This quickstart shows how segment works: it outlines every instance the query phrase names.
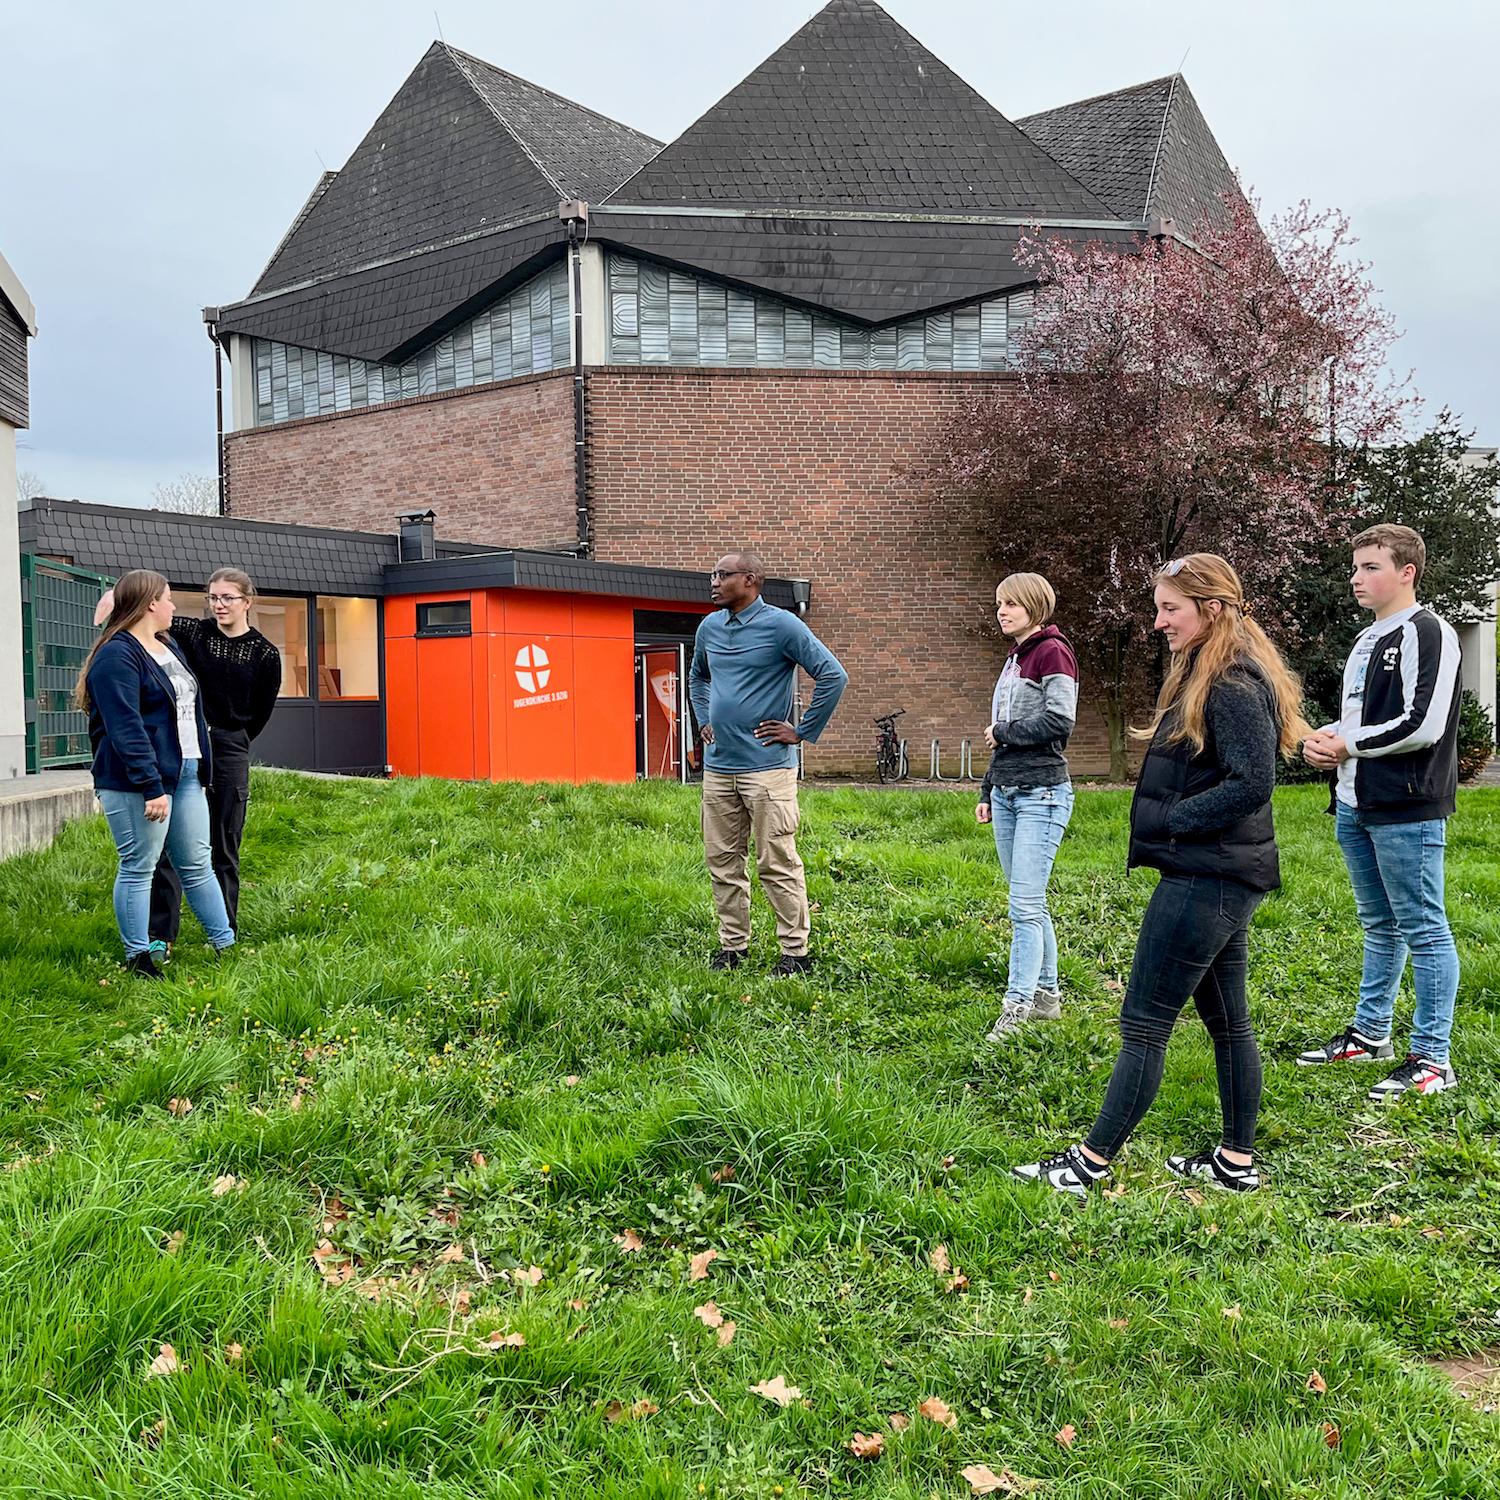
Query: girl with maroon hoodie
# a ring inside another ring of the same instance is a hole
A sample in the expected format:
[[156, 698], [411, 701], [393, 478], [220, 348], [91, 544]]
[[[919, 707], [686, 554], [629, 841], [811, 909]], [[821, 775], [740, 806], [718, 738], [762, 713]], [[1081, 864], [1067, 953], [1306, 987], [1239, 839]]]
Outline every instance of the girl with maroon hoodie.
[[1055, 592], [1041, 574], [1019, 573], [1006, 577], [996, 588], [996, 614], [1000, 629], [1014, 643], [993, 693], [991, 721], [984, 735], [993, 752], [975, 811], [978, 822], [992, 825], [998, 853], [1008, 884], [1012, 933], [1007, 984], [1001, 1013], [985, 1039], [997, 1043], [1026, 1020], [1060, 1018], [1061, 1000], [1056, 937], [1046, 898], [1052, 867], [1075, 802], [1064, 752], [1076, 718], [1078, 671], [1074, 652], [1064, 635], [1048, 622], [1056, 607]]

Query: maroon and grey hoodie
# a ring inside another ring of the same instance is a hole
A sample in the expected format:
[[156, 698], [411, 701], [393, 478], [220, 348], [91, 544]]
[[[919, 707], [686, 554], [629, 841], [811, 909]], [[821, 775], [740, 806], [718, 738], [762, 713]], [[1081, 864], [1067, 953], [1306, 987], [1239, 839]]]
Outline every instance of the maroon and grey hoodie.
[[1066, 784], [1070, 780], [1065, 750], [1077, 716], [1078, 667], [1072, 647], [1058, 627], [1047, 624], [1013, 650], [1006, 660], [993, 695], [991, 722], [996, 746], [980, 792], [986, 801], [993, 787], [1029, 789]]

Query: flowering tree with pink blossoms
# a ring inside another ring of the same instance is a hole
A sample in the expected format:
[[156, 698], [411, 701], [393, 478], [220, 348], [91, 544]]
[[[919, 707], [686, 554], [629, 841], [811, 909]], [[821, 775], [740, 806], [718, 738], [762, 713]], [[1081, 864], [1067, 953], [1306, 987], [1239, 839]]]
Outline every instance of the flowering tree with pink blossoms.
[[1018, 258], [1038, 275], [1035, 316], [1011, 341], [1016, 376], [970, 402], [950, 425], [924, 476], [949, 496], [997, 570], [1041, 572], [1058, 590], [1059, 620], [1077, 648], [1088, 694], [1101, 704], [1109, 728], [1112, 776], [1126, 778], [1126, 715], [1159, 658], [1151, 633], [1150, 578], [1160, 563], [1194, 549], [1220, 552], [1239, 568], [1258, 618], [1295, 639], [1287, 581], [1346, 509], [1359, 453], [1398, 435], [1414, 399], [1387, 369], [1395, 328], [1376, 300], [1367, 267], [1352, 259], [1349, 226], [1343, 215], [1300, 207], [1262, 227], [1250, 202], [1236, 196], [1186, 240], [1168, 234], [1143, 240], [1137, 253], [1036, 235], [1023, 241]]

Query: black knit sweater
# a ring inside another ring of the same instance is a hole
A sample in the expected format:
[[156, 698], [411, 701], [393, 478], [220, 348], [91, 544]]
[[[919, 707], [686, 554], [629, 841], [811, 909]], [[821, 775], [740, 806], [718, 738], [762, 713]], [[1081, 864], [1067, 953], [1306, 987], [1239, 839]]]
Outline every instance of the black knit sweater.
[[206, 718], [212, 731], [243, 731], [252, 741], [265, 727], [276, 704], [281, 682], [281, 658], [275, 645], [254, 628], [237, 637], [227, 636], [213, 620], [179, 616], [172, 621], [171, 636], [179, 644], [199, 683]]

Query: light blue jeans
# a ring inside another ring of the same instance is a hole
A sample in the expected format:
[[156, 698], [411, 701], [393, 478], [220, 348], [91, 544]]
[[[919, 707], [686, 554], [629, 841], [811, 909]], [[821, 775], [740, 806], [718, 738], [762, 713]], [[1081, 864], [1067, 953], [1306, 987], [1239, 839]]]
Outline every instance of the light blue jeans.
[[990, 797], [992, 827], [999, 859], [1009, 886], [1009, 915], [1013, 926], [1005, 1002], [1031, 1003], [1037, 989], [1059, 989], [1057, 943], [1047, 900], [1047, 889], [1055, 858], [1074, 806], [1074, 790], [1068, 783], [1056, 786], [1031, 789], [995, 787]]
[[215, 949], [222, 949], [235, 943], [221, 890], [212, 867], [207, 797], [198, 776], [198, 760], [187, 760], [171, 796], [169, 818], [161, 823], [145, 819], [143, 794], [101, 789], [97, 793], [118, 852], [119, 864], [113, 891], [114, 912], [128, 958], [148, 950], [151, 883], [164, 846], [180, 878], [184, 894]]
[[1415, 999], [1411, 1052], [1431, 1062], [1447, 1064], [1459, 975], [1458, 955], [1445, 909], [1444, 886], [1445, 819], [1395, 824], [1368, 824], [1357, 811], [1340, 802], [1336, 811], [1336, 835], [1345, 859], [1364, 936], [1362, 979], [1354, 1024], [1361, 1034], [1374, 1041], [1390, 1035], [1396, 999], [1407, 958], [1411, 956]]

